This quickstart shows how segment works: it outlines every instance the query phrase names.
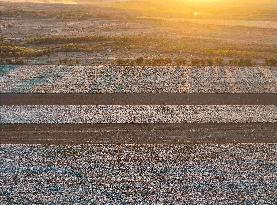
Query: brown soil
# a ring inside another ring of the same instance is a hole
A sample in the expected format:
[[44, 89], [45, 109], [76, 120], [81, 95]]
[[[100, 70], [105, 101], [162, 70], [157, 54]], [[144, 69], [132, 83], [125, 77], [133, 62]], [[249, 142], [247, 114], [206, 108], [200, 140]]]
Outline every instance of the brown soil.
[[94, 125], [90, 124], [65, 124], [61, 125], [45, 124], [11, 124], [1, 125], [0, 132], [0, 144], [185, 144], [204, 144], [209, 143], [213, 144], [238, 143], [277, 143], [277, 123], [262, 123], [240, 124], [212, 124], [214, 123], [200, 124], [194, 124], [98, 124]]

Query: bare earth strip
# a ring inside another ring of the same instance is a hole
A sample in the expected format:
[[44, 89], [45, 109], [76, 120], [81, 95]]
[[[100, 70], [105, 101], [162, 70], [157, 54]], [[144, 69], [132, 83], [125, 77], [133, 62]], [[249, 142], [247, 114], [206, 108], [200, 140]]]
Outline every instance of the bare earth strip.
[[52, 124], [17, 124], [1, 125], [0, 143], [3, 144], [196, 144], [205, 144], [246, 143], [277, 143], [277, 123], [252, 123], [240, 124], [208, 123], [202, 124], [193, 123], [189, 124], [106, 124], [108, 125], [100, 124], [93, 125], [91, 124], [66, 124], [62, 125]]

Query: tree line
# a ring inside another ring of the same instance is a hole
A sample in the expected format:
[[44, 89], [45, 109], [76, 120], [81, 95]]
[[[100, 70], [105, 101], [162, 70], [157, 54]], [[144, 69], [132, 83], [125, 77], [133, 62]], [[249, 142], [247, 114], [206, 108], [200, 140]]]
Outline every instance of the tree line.
[[[132, 59], [123, 59], [119, 58], [114, 61], [114, 64], [118, 65], [135, 66], [133, 65], [143, 66], [141, 65], [150, 66], [161, 66], [166, 65], [185, 66], [228, 66], [226, 65], [235, 66], [253, 66], [257, 63], [250, 59], [245, 58], [235, 59], [225, 60], [222, 58], [194, 58], [190, 59], [182, 58], [148, 58], [138, 57], [140, 58]], [[277, 61], [275, 59], [271, 58], [269, 59], [265, 59], [264, 61], [264, 65], [269, 66], [275, 66], [277, 65]]]

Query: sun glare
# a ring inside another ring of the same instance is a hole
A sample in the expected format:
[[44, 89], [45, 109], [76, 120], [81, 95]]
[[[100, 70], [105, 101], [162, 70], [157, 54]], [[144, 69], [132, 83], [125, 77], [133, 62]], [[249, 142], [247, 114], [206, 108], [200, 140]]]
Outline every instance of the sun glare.
[[203, 3], [207, 3], [212, 2], [210, 3], [219, 2], [223, 2], [227, 0], [183, 0], [181, 1], [188, 2]]

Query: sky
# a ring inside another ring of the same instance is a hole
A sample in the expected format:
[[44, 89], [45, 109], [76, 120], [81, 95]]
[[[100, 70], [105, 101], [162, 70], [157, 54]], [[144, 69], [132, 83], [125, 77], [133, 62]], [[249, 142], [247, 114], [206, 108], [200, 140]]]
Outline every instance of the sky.
[[[246, 4], [244, 3], [251, 4], [259, 4], [272, 3], [272, 4], [277, 1], [275, 0], [148, 0], [151, 1], [157, 1], [162, 3], [164, 1], [177, 1], [187, 3], [185, 2], [192, 3], [205, 3], [203, 4], [212, 3], [222, 3], [220, 4], [229, 3], [227, 4], [233, 3]], [[14, 2], [12, 1], [21, 2], [26, 2], [24, 1], [33, 2], [31, 1], [36, 2], [36, 1], [43, 2], [63, 2], [67, 1], [69, 2], [74, 0], [5, 0], [3, 1], [7, 1]], [[133, 1], [131, 0], [76, 0], [75, 1], [81, 3], [83, 3], [81, 2], [87, 3], [95, 1], [109, 2], [110, 1], [116, 2], [116, 1], [120, 2], [125, 1]], [[145, 0], [141, 0], [143, 1]]]

